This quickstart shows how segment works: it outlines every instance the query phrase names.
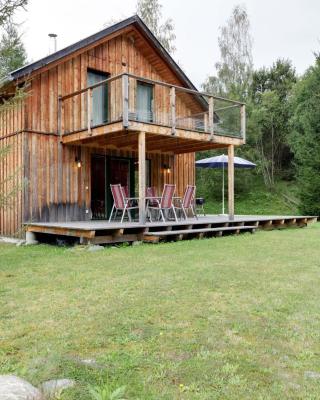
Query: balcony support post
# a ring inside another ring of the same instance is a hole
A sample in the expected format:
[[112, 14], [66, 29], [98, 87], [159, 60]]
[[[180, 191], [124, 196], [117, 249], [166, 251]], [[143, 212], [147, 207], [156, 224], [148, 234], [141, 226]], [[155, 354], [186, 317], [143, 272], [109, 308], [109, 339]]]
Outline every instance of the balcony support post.
[[234, 220], [234, 145], [229, 145], [228, 148], [228, 208], [229, 218], [230, 220]]
[[171, 134], [174, 136], [176, 133], [176, 94], [175, 87], [171, 87], [170, 90], [170, 97], [171, 115], [171, 127], [172, 129]]
[[138, 133], [138, 159], [139, 165], [138, 163], [139, 195], [139, 223], [144, 224], [146, 221], [146, 203], [145, 199], [146, 185], [146, 153], [145, 134], [144, 130]]
[[129, 82], [128, 75], [123, 73], [122, 78], [122, 107], [123, 119], [122, 117], [123, 122], [123, 126], [125, 129], [128, 128], [129, 124]]
[[210, 138], [211, 142], [214, 138], [214, 99], [215, 98], [211, 97], [209, 99], [209, 122]]

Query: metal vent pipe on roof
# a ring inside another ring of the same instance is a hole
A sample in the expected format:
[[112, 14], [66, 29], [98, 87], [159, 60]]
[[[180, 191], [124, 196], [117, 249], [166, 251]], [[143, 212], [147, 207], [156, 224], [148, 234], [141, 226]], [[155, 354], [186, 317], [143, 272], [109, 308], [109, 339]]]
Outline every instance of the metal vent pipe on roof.
[[50, 42], [49, 43], [49, 54], [55, 53], [57, 50], [57, 34], [53, 33], [50, 33], [48, 34]]

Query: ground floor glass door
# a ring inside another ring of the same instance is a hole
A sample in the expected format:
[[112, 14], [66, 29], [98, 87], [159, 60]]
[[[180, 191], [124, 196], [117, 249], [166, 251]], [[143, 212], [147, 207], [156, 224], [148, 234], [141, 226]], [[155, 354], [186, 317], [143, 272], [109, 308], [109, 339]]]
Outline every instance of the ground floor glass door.
[[[138, 161], [132, 158], [112, 157], [104, 155], [93, 154], [91, 160], [91, 201], [92, 219], [106, 219], [109, 217], [113, 203], [113, 200], [110, 188], [110, 184], [121, 184], [125, 189], [129, 197], [139, 197], [138, 178]], [[146, 159], [146, 186], [151, 186], [151, 161]]]
[[111, 211], [113, 201], [110, 188], [110, 184], [121, 184], [125, 189], [128, 195], [132, 197], [135, 195], [135, 176], [134, 159], [130, 158], [111, 157], [104, 155], [92, 155], [91, 164], [91, 201], [92, 219], [107, 219]]
[[91, 160], [91, 203], [92, 219], [104, 219], [107, 217], [106, 212], [107, 211], [106, 206], [106, 157], [103, 155], [99, 155], [93, 154]]
[[125, 193], [130, 197], [134, 196], [135, 179], [134, 181], [134, 159], [130, 158], [112, 157], [107, 157], [107, 214], [109, 217], [113, 204], [113, 200], [110, 188], [110, 184], [119, 184], [125, 188]]

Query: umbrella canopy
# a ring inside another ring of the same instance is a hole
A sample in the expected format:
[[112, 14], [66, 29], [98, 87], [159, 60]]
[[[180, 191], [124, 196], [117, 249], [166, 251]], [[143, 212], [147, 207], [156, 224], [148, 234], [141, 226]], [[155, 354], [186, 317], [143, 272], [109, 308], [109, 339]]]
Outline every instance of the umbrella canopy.
[[[224, 195], [225, 191], [224, 186], [224, 171], [225, 167], [228, 167], [228, 156], [223, 154], [218, 156], [208, 158], [196, 161], [196, 167], [203, 168], [222, 168], [222, 213], [224, 216], [225, 208], [225, 202]], [[252, 162], [239, 157], [234, 157], [234, 168], [242, 168], [246, 169], [255, 168], [256, 164], [252, 163]]]
[[[221, 155], [204, 159], [196, 161], [196, 166], [202, 168], [220, 168], [227, 167], [228, 165], [228, 156], [227, 156], [223, 154]], [[239, 157], [234, 157], [234, 167], [237, 168], [248, 168], [246, 169], [255, 168], [256, 164], [252, 163], [252, 162]]]

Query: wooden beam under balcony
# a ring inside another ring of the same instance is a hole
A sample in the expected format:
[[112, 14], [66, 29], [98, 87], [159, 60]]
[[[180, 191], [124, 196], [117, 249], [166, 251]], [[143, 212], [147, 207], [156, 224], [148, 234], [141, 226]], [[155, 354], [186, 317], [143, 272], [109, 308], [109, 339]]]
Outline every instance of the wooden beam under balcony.
[[158, 125], [136, 122], [132, 123], [128, 129], [124, 130], [121, 122], [97, 127], [91, 129], [91, 134], [89, 137], [87, 131], [82, 131], [63, 136], [61, 141], [65, 144], [78, 145], [89, 145], [94, 142], [99, 145], [106, 146], [110, 146], [124, 148], [136, 147], [137, 139], [137, 133], [141, 131], [146, 132], [147, 137], [148, 151], [154, 151], [177, 152], [177, 147], [189, 145], [194, 145], [194, 151], [200, 151], [197, 149], [210, 149], [222, 147], [226, 147], [229, 145], [241, 145], [244, 140], [239, 138], [214, 135], [214, 141], [210, 141], [210, 135], [208, 134], [185, 130], [178, 128], [176, 130], [176, 135], [172, 136], [171, 127], [156, 126]]

